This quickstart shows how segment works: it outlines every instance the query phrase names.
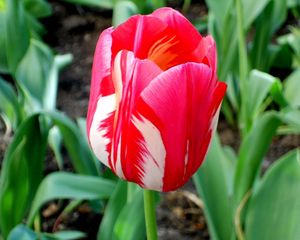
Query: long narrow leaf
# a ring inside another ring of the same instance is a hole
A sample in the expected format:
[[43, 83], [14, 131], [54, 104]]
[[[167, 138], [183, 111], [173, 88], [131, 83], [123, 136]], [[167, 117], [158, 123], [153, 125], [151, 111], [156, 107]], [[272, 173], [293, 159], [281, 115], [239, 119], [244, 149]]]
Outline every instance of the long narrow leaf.
[[43, 166], [43, 161], [45, 156], [47, 137], [47, 130], [44, 130], [40, 121], [40, 115], [33, 115], [25, 120], [18, 129], [12, 142], [6, 152], [1, 173], [0, 190], [0, 227], [5, 238], [13, 227], [22, 221], [34, 196], [38, 186], [42, 178]]
[[62, 114], [57, 112], [49, 112], [48, 115], [56, 126], [58, 127], [60, 131], [66, 147], [71, 158], [72, 163], [74, 167], [77, 172], [82, 174], [98, 176], [100, 175], [98, 167], [99, 165], [99, 161], [95, 159], [95, 158], [87, 144], [85, 137], [83, 137], [79, 129], [69, 118]]
[[5, 0], [6, 9], [5, 7], [6, 12], [5, 17], [5, 32], [4, 36], [6, 40], [5, 43], [5, 47], [8, 65], [10, 72], [14, 74], [19, 63], [23, 57], [29, 46], [29, 31], [27, 23], [26, 18], [25, 10], [23, 5], [23, 1], [15, 0]]
[[273, 137], [280, 123], [280, 121], [276, 113], [272, 112], [268, 112], [257, 118], [254, 124], [250, 131], [242, 142], [238, 159], [234, 180], [234, 188], [235, 206], [237, 206], [246, 193], [251, 189], [257, 175], [260, 169], [262, 161], [264, 156], [267, 151]]
[[266, 73], [256, 70], [252, 70], [249, 75], [249, 86], [248, 88], [249, 92], [247, 100], [246, 98], [247, 114], [248, 118], [249, 116], [248, 123], [248, 127], [251, 128], [252, 124], [257, 117], [259, 113], [260, 108], [267, 95], [271, 90], [274, 85], [280, 81], [276, 78]]
[[270, 1], [271, 0], [250, 0], [252, 1], [247, 0], [243, 0], [243, 8], [244, 24], [245, 28], [248, 28], [250, 25], [259, 15]]
[[22, 119], [23, 115], [23, 111], [19, 102], [16, 94], [12, 86], [0, 77], [0, 103], [1, 101], [0, 110], [0, 114], [5, 115], [8, 120], [9, 120], [9, 124], [14, 128], [18, 126]]
[[26, 92], [26, 96], [29, 96], [30, 105], [37, 110], [42, 109], [44, 96], [46, 92], [47, 82], [51, 67], [54, 60], [54, 56], [50, 48], [41, 42], [31, 38], [30, 45], [24, 57], [18, 66], [16, 74], [16, 78], [21, 88]]
[[257, 188], [255, 189], [247, 211], [246, 226], [246, 239], [249, 240], [265, 239], [280, 240], [284, 239], [293, 240], [298, 240], [300, 235], [300, 230], [299, 226], [300, 222], [300, 203], [299, 199], [300, 193], [300, 157], [299, 150], [294, 150], [284, 156], [279, 160], [269, 169]]
[[293, 133], [300, 133], [300, 111], [299, 109], [287, 108], [279, 112], [278, 115], [283, 123], [285, 123], [288, 127], [292, 128]]
[[109, 240], [113, 239], [113, 234], [115, 223], [118, 218], [119, 215], [126, 203], [127, 190], [127, 186], [126, 182], [119, 180], [117, 185], [107, 205], [105, 210], [103, 219], [102, 220], [98, 231], [97, 238], [99, 240]]
[[145, 239], [145, 230], [146, 232], [145, 225], [144, 215], [143, 190], [139, 187], [134, 193], [131, 201], [127, 203], [120, 213], [114, 227], [114, 235], [112, 240], [128, 240]]
[[[271, 40], [274, 33], [280, 26], [283, 22], [286, 17], [287, 9], [286, 4], [286, 0], [271, 0], [257, 19], [256, 24], [256, 33], [254, 38], [253, 47], [251, 53], [250, 52], [252, 63], [252, 67], [260, 70], [267, 71], [269, 68], [272, 62], [269, 46]], [[255, 1], [246, 1], [252, 4]], [[264, 2], [263, 0], [258, 2]], [[248, 11], [248, 9], [245, 10]]]
[[300, 80], [300, 69], [296, 70], [285, 80], [284, 85], [284, 95], [288, 102], [294, 107], [300, 107], [300, 96], [299, 92]]
[[56, 55], [51, 63], [51, 67], [49, 73], [46, 77], [46, 83], [44, 91], [44, 95], [42, 100], [43, 104], [43, 109], [48, 110], [52, 110], [56, 109], [57, 89], [59, 76], [58, 75], [60, 70], [71, 63], [73, 58], [74, 57], [70, 54], [67, 54], [63, 55]]
[[205, 1], [210, 10], [211, 14], [213, 14], [216, 19], [216, 21], [218, 25], [218, 29], [221, 30], [225, 23], [225, 18], [227, 15], [234, 1], [232, 0], [225, 0], [221, 1], [217, 0], [207, 0]]
[[36, 239], [43, 240], [72, 240], [81, 239], [85, 237], [87, 236], [82, 232], [76, 231], [60, 231], [53, 233], [40, 233], [35, 232], [25, 225], [21, 224], [19, 224], [11, 231], [7, 239], [8, 240], [38, 240]]
[[194, 176], [193, 178], [196, 188], [205, 204], [204, 212], [208, 222], [209, 229], [212, 239], [219, 240], [227, 240], [231, 238], [231, 234], [233, 230], [232, 212], [230, 200], [231, 199], [230, 192], [230, 188], [232, 177], [229, 170], [230, 163], [228, 163], [228, 158], [226, 158], [218, 139], [217, 134], [213, 140], [208, 154], [204, 163]]
[[85, 200], [106, 199], [110, 197], [113, 192], [115, 185], [113, 181], [108, 180], [98, 177], [79, 175], [74, 174], [70, 173], [60, 172], [56, 172], [48, 175], [41, 183], [38, 189], [32, 204], [29, 215], [28, 220], [28, 225], [32, 225], [34, 217], [42, 205], [51, 200], [56, 199], [70, 199]]
[[6, 51], [3, 51], [3, 49], [6, 49], [6, 40], [5, 36], [6, 32], [6, 13], [5, 8], [6, 10], [6, 4], [4, 0], [2, 3], [0, 1], [0, 37], [0, 49], [2, 49], [2, 51], [0, 51], [0, 72], [5, 73], [9, 73], [9, 70], [7, 60], [7, 55]]

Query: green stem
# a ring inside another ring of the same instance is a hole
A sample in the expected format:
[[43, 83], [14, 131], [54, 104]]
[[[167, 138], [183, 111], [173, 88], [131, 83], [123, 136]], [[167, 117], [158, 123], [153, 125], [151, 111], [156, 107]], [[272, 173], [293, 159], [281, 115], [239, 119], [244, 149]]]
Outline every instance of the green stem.
[[127, 202], [130, 202], [132, 199], [132, 195], [133, 197], [134, 192], [136, 189], [136, 187], [134, 183], [128, 182], [127, 183]]
[[145, 220], [146, 224], [147, 240], [156, 240], [158, 239], [157, 234], [156, 215], [155, 210], [154, 197], [154, 193], [153, 191], [144, 189], [144, 202]]

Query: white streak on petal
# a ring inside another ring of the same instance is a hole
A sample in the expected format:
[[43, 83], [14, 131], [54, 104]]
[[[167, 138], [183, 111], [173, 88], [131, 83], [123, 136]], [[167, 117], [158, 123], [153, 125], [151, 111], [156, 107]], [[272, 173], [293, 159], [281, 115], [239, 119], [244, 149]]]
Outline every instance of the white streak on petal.
[[191, 141], [187, 140], [186, 145], [186, 150], [184, 162], [184, 176], [186, 173], [186, 171], [189, 158], [189, 152], [190, 142]]
[[108, 118], [111, 113], [116, 110], [116, 98], [115, 94], [114, 94], [106, 96], [102, 97], [101, 96], [98, 100], [95, 115], [94, 113], [92, 124], [90, 130], [89, 136], [92, 149], [96, 156], [101, 162], [107, 166], [108, 166], [108, 152], [106, 151], [106, 147], [111, 141], [111, 139], [110, 139], [105, 136], [107, 133], [107, 129], [103, 128], [100, 127], [103, 121]]
[[144, 139], [144, 143], [141, 143], [145, 146], [146, 151], [142, 153], [143, 161], [140, 169], [143, 172], [142, 181], [145, 188], [149, 188], [161, 191], [163, 187], [163, 181], [165, 165], [166, 150], [162, 140], [160, 132], [150, 121], [143, 117], [140, 119], [133, 117], [133, 123], [140, 132]]
[[117, 150], [117, 158], [115, 166], [116, 174], [121, 178], [125, 179], [124, 174], [122, 169], [121, 160], [121, 145], [119, 142]]
[[114, 61], [112, 77], [113, 82], [116, 94], [117, 101], [120, 102], [122, 97], [122, 79], [121, 62], [121, 57], [122, 51], [120, 51], [116, 56]]

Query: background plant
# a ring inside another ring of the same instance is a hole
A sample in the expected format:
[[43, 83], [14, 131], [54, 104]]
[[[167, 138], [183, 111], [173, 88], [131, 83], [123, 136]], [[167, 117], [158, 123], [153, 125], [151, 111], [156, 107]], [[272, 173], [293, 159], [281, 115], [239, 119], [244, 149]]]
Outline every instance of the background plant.
[[[277, 134], [287, 132], [299, 133], [299, 111], [293, 91], [299, 91], [295, 86], [289, 94], [287, 89], [300, 80], [295, 76], [297, 69], [283, 82], [268, 73], [271, 68], [277, 64], [278, 58], [282, 63], [282, 67], [292, 67], [288, 63], [290, 57], [298, 53], [292, 48], [292, 54], [285, 52], [283, 42], [287, 44], [285, 36], [279, 38], [278, 43], [274, 44], [271, 40], [275, 37], [275, 33], [286, 18], [288, 9], [292, 3], [285, 1], [236, 1], [224, 1], [225, 16], [220, 14], [216, 1], [207, 1], [210, 11], [208, 26], [210, 30], [216, 38], [219, 49], [219, 75], [229, 84], [228, 99], [225, 103], [223, 111], [231, 123], [233, 119], [233, 111], [237, 114], [241, 136], [241, 145], [237, 154], [230, 148], [221, 146], [217, 136], [213, 143], [204, 166], [199, 170], [194, 179], [197, 188], [205, 203], [205, 210], [211, 234], [214, 239], [279, 239], [285, 235], [290, 239], [296, 239], [300, 231], [292, 224], [300, 222], [299, 215], [292, 215], [293, 211], [299, 212], [297, 198], [300, 181], [299, 150], [295, 149], [278, 160], [262, 175], [262, 163], [273, 137]], [[253, 26], [255, 32], [254, 36], [250, 41], [247, 33]], [[275, 110], [269, 105], [272, 103], [278, 106], [279, 110]], [[288, 185], [294, 186], [297, 190], [289, 191]], [[281, 228], [276, 227], [286, 222], [285, 227]], [[224, 216], [231, 220], [224, 222]]]

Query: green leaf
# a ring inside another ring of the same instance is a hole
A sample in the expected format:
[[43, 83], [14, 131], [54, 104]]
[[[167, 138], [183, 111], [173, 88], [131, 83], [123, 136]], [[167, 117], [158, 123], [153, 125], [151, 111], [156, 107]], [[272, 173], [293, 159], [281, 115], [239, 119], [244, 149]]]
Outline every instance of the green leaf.
[[28, 222], [29, 227], [33, 222], [34, 216], [36, 215], [40, 208], [44, 204], [49, 201], [55, 199], [70, 199], [85, 200], [104, 199], [108, 199], [111, 195], [116, 184], [112, 181], [108, 180], [98, 177], [81, 175], [63, 172], [57, 172], [50, 174], [45, 178], [44, 178], [39, 187], [32, 203], [32, 206], [29, 213]]
[[50, 129], [49, 134], [48, 141], [49, 145], [53, 151], [53, 152], [55, 156], [55, 160], [57, 163], [59, 169], [62, 170], [63, 168], [63, 157], [61, 153], [62, 137], [58, 127], [55, 126]]
[[114, 227], [114, 233], [113, 240], [128, 240], [145, 239], [145, 231], [146, 233], [144, 215], [143, 189], [137, 188], [132, 197], [132, 200], [126, 204], [120, 213]]
[[41, 109], [48, 110], [54, 110], [56, 107], [56, 99], [58, 80], [58, 74], [60, 69], [68, 64], [72, 61], [72, 55], [70, 54], [54, 56], [51, 50], [48, 46], [37, 40], [31, 39], [30, 46], [25, 56], [18, 67], [16, 75], [17, 80], [21, 88], [25, 94], [27, 102], [27, 108], [29, 112], [33, 112], [38, 111]]
[[58, 112], [51, 112], [47, 114], [51, 119], [55, 125], [59, 128], [66, 147], [71, 158], [72, 163], [76, 171], [81, 174], [91, 175], [98, 176], [100, 175], [98, 168], [99, 162], [92, 153], [85, 138], [82, 135], [80, 131], [76, 125], [66, 116]]
[[251, 24], [259, 15], [270, 1], [271, 0], [250, 0], [252, 1], [246, 0], [242, 0], [243, 7], [244, 25], [245, 29], [247, 29]]
[[[6, 21], [6, 15], [5, 17], [6, 12], [4, 10], [4, 6], [5, 2], [0, 0], [0, 39], [0, 49], [2, 49], [2, 51], [0, 51], [0, 73], [9, 73], [8, 65], [7, 60], [7, 52], [3, 49], [6, 49], [6, 24], [5, 19]], [[2, 3], [3, 4], [3, 9], [1, 9], [1, 5]]]
[[4, 11], [6, 7], [6, 5], [5, 0], [0, 0], [0, 11]]
[[59, 75], [59, 71], [64, 68], [72, 62], [73, 58], [74, 57], [70, 54], [67, 54], [63, 55], [57, 55], [54, 57], [54, 61], [51, 63], [52, 65], [46, 80], [45, 93], [43, 99], [43, 109], [48, 110], [55, 110], [56, 108], [57, 90]]
[[43, 163], [45, 155], [47, 139], [47, 129], [45, 130], [42, 126], [42, 120], [38, 114], [25, 119], [18, 129], [5, 155], [1, 172], [0, 191], [0, 227], [5, 238], [10, 230], [15, 226], [21, 222], [25, 215], [35, 194], [37, 188], [42, 178], [43, 170]]
[[46, 90], [47, 82], [51, 67], [54, 60], [54, 57], [51, 50], [44, 44], [34, 39], [31, 39], [29, 48], [17, 69], [16, 78], [20, 86], [30, 98], [33, 98], [32, 102], [37, 102], [38, 106], [32, 106], [38, 110], [43, 106], [43, 101]]
[[257, 117], [262, 104], [268, 94], [276, 83], [280, 84], [280, 80], [276, 78], [269, 74], [256, 70], [252, 70], [250, 73], [249, 77], [248, 92], [249, 90], [248, 97], [246, 100], [247, 112], [247, 116], [249, 117], [248, 121], [248, 125], [251, 129], [252, 124]]
[[32, 39], [33, 38], [42, 41], [41, 36], [42, 35], [46, 33], [46, 30], [44, 26], [34, 17], [28, 13], [26, 13], [26, 17], [30, 31]]
[[234, 78], [232, 74], [228, 74], [226, 79], [227, 87], [226, 95], [228, 98], [231, 104], [235, 111], [238, 111], [239, 107], [239, 97], [238, 99], [239, 94], [239, 90], [237, 85], [237, 81]]
[[299, 28], [291, 27], [290, 28], [291, 33], [281, 36], [278, 39], [279, 44], [283, 45], [286, 44], [290, 45], [290, 47], [294, 50], [295, 54], [299, 55], [300, 53], [300, 45], [299, 47], [300, 39], [300, 30]]
[[230, 198], [231, 198], [230, 194], [232, 183], [233, 164], [229, 162], [221, 146], [217, 134], [213, 139], [205, 161], [198, 171], [196, 173], [193, 178], [197, 191], [205, 203], [204, 210], [206, 218], [208, 222], [209, 231], [211, 235], [212, 239], [225, 240], [230, 239], [233, 230], [232, 213]]
[[82, 135], [84, 135], [86, 140], [88, 141], [86, 130], [86, 118], [83, 118], [81, 117], [76, 120], [78, 121], [76, 121]]
[[280, 42], [284, 36], [280, 36], [282, 37], [277, 38], [278, 45], [270, 45], [272, 46], [271, 51], [273, 51], [274, 56], [272, 62], [272, 67], [282, 69], [289, 69], [292, 65], [293, 55], [292, 51], [288, 45], [287, 43], [280, 43]]
[[25, 10], [23, 5], [23, 1], [17, 0], [6, 0], [5, 28], [5, 35], [4, 33], [5, 41], [5, 45], [7, 60], [8, 65], [10, 72], [14, 74], [20, 61], [21, 61], [29, 46], [29, 36], [30, 38], [29, 30], [27, 24]]
[[7, 120], [8, 127], [13, 127], [14, 130], [17, 126], [18, 126], [22, 119], [23, 115], [23, 111], [21, 105], [18, 100], [17, 96], [12, 86], [0, 77], [0, 103], [1, 101], [0, 109], [0, 113]]
[[100, 240], [109, 240], [113, 239], [113, 233], [114, 227], [119, 215], [126, 203], [127, 189], [127, 184], [125, 181], [119, 180], [115, 189], [112, 195], [109, 200], [107, 205], [105, 209], [104, 215], [98, 230], [97, 239]]
[[287, 0], [287, 4], [289, 8], [295, 7], [300, 5], [300, 0]]
[[291, 106], [296, 107], [300, 107], [300, 93], [299, 95], [300, 89], [300, 69], [296, 70], [284, 81], [284, 95], [287, 100], [290, 104]]
[[293, 62], [292, 66], [295, 68], [299, 68], [300, 64], [300, 28], [290, 27], [290, 29], [292, 33], [282, 36], [278, 38], [278, 42], [282, 45], [287, 44], [290, 46], [293, 51]]
[[300, 230], [299, 226], [300, 222], [300, 203], [299, 199], [300, 193], [300, 159], [299, 150], [297, 149], [285, 155], [272, 166], [267, 172], [258, 186], [254, 191], [247, 211], [246, 222], [246, 240], [255, 240], [259, 239], [264, 240], [270, 239], [275, 240], [289, 239], [287, 240], [298, 240], [300, 235]]
[[267, 112], [262, 115], [256, 119], [249, 133], [246, 135], [241, 144], [234, 180], [234, 186], [235, 206], [237, 206], [240, 202], [246, 193], [251, 189], [254, 182], [259, 172], [261, 165], [264, 156], [267, 151], [273, 137], [280, 123], [280, 121], [277, 114], [273, 112]]
[[289, 104], [286, 99], [283, 93], [283, 89], [282, 84], [280, 80], [276, 80], [272, 86], [270, 93], [273, 99], [280, 107], [280, 108], [284, 108], [288, 106]]
[[225, 22], [226, 16], [229, 14], [230, 8], [233, 5], [234, 1], [232, 0], [225, 0], [221, 1], [217, 0], [205, 0], [206, 3], [209, 9], [209, 12], [211, 15], [212, 13], [215, 18], [218, 26], [218, 28], [220, 31], [225, 24]]
[[11, 231], [7, 239], [8, 240], [38, 240], [36, 239], [43, 240], [72, 240], [81, 239], [85, 237], [86, 237], [85, 233], [78, 231], [60, 231], [53, 233], [37, 233], [32, 230], [28, 227], [22, 224], [19, 224]]
[[22, 224], [20, 224], [13, 228], [8, 237], [7, 240], [36, 240], [37, 238], [36, 233], [32, 230], [26, 226]]
[[46, 1], [44, 0], [24, 0], [24, 4], [26, 11], [32, 15], [37, 18], [47, 17], [51, 15], [52, 11], [51, 5]]
[[43, 235], [42, 240], [52, 239], [55, 240], [71, 240], [82, 239], [86, 237], [86, 234], [82, 232], [78, 231], [70, 231], [67, 230], [63, 231], [59, 231], [51, 234], [47, 233], [43, 233]]
[[131, 16], [138, 13], [138, 11], [137, 7], [133, 2], [123, 0], [125, 1], [119, 1], [114, 5], [113, 12], [113, 18], [112, 20], [113, 26], [117, 27], [119, 25], [124, 22]]
[[114, 1], [112, 0], [64, 0], [64, 1], [76, 4], [84, 5], [85, 6], [96, 7], [112, 9], [113, 7]]
[[[286, 17], [287, 13], [286, 0], [271, 0], [256, 21], [256, 31], [253, 43], [253, 47], [250, 54], [252, 63], [252, 67], [264, 71], [268, 71], [272, 61], [272, 54], [270, 54], [270, 50], [269, 45], [275, 32], [281, 25], [284, 21]], [[246, 1], [252, 4], [255, 1]], [[248, 9], [245, 10], [248, 11]]]
[[230, 14], [226, 20], [225, 25], [225, 26], [221, 31], [220, 33], [219, 40], [218, 55], [220, 56], [219, 71], [220, 79], [225, 80], [226, 80], [227, 76], [230, 72], [233, 73], [237, 73], [239, 64], [238, 59], [238, 42], [236, 26], [236, 19], [231, 15]]
[[287, 108], [282, 110], [278, 114], [282, 122], [283, 122], [288, 125], [288, 127], [292, 128], [292, 133], [300, 133], [300, 110], [291, 108]]

